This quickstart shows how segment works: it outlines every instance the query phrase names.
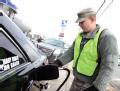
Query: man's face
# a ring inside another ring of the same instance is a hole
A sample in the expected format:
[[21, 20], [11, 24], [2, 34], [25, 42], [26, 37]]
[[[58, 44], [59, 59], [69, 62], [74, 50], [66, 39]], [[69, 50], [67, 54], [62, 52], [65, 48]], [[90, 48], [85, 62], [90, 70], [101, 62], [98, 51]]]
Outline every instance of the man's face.
[[80, 22], [79, 21], [79, 26], [82, 28], [83, 32], [91, 32], [92, 28], [93, 28], [93, 24], [96, 24], [94, 22], [96, 21], [94, 21], [90, 18], [86, 18], [84, 21]]

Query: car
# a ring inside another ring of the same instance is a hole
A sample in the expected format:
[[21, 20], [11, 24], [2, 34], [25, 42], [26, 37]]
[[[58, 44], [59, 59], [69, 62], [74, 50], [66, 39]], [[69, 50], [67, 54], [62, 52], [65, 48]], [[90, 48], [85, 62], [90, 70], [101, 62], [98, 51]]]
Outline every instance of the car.
[[[28, 90], [31, 85], [31, 81], [36, 81], [47, 80], [56, 79], [58, 76], [58, 68], [54, 66], [50, 65], [46, 65], [47, 59], [46, 55], [40, 50], [31, 42], [17, 25], [2, 11], [0, 11], [0, 91], [28, 91]], [[46, 73], [48, 72], [52, 74], [50, 74]]]
[[41, 51], [42, 49], [42, 53], [43, 52], [47, 55], [49, 62], [53, 62], [56, 58], [60, 56], [67, 50], [69, 50], [67, 49], [71, 46], [67, 44], [61, 40], [53, 38], [48, 38], [39, 43], [36, 43], [36, 45]]
[[120, 56], [119, 54], [118, 61], [118, 66], [120, 66]]

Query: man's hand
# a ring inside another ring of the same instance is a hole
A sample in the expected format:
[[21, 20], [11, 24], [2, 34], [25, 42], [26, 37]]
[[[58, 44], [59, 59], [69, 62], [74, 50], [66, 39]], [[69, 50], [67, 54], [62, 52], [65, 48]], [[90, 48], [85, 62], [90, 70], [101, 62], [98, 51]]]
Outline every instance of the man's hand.
[[116, 91], [115, 88], [110, 85], [108, 85], [105, 90], [106, 91]]
[[58, 59], [57, 59], [52, 63], [51, 64], [58, 66], [56, 67], [60, 67], [63, 66], [62, 62]]
[[100, 91], [93, 85], [91, 86], [90, 87], [83, 90], [84, 91]]

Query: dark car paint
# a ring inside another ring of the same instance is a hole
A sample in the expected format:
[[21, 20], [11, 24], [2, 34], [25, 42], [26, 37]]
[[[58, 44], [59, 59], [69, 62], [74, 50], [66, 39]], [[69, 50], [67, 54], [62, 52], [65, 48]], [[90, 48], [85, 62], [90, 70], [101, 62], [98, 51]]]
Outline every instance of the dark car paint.
[[[22, 86], [24, 83], [26, 81], [24, 76], [18, 76], [18, 74], [33, 62], [39, 59], [42, 59], [39, 64], [42, 65], [46, 58], [46, 56], [32, 44], [32, 42], [27, 39], [27, 38], [17, 25], [10, 19], [1, 11], [0, 12], [0, 33], [1, 33], [7, 37], [9, 37], [11, 43], [13, 43], [13, 44], [18, 50], [22, 55], [24, 57], [25, 61], [24, 63], [14, 67], [8, 70], [1, 72], [0, 73], [0, 91], [20, 91]], [[9, 45], [5, 44], [6, 45], [9, 47], [7, 49], [11, 51], [14, 51]], [[4, 47], [4, 45], [0, 43], [0, 47]], [[14, 55], [17, 55], [17, 52], [15, 52], [16, 54]], [[5, 41], [1, 42], [4, 43], [4, 42]]]

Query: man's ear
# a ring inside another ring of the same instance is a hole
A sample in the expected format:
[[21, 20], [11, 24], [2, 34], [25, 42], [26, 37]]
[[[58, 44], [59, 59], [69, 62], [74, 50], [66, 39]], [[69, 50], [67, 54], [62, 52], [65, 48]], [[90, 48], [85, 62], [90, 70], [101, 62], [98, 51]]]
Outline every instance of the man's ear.
[[90, 16], [92, 22], [96, 21], [96, 16]]

